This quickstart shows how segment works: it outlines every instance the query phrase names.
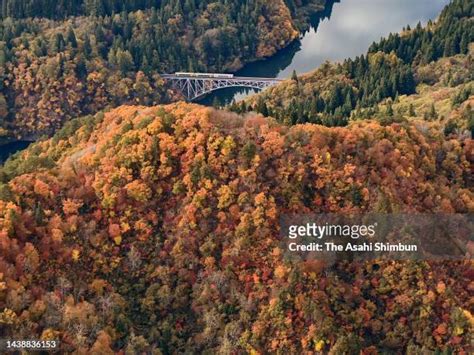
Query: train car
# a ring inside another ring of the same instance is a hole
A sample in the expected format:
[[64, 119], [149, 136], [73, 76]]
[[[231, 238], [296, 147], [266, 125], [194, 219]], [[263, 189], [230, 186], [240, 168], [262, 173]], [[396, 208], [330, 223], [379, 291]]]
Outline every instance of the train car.
[[194, 73], [180, 72], [176, 72], [175, 75], [179, 77], [187, 77], [206, 78], [222, 78], [231, 79], [235, 76], [232, 74], [228, 74], [208, 73]]
[[208, 74], [210, 75], [214, 78], [224, 78], [231, 79], [235, 76], [232, 74]]
[[192, 76], [193, 73], [177, 72], [174, 74], [177, 76]]

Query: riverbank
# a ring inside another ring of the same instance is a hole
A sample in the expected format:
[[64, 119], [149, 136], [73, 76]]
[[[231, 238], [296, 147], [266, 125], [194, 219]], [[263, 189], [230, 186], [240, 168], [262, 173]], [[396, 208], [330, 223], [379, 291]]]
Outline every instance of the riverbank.
[[[271, 28], [272, 24], [264, 22], [260, 23], [261, 28], [258, 30], [267, 34], [266, 39], [259, 42], [254, 56], [245, 58], [236, 58], [223, 67], [226, 72], [237, 73], [247, 66], [257, 62], [263, 62], [271, 58], [280, 52], [295, 44], [305, 33], [315, 26], [315, 19], [319, 22], [319, 17], [327, 11], [335, 3], [341, 0], [312, 0], [306, 5], [292, 9], [285, 7], [282, 0], [281, 8], [280, 13], [281, 17], [285, 12], [291, 23], [287, 27]], [[291, 14], [286, 13], [288, 10]]]
[[0, 164], [3, 164], [9, 157], [18, 152], [26, 148], [35, 141], [31, 140], [16, 140], [12, 138], [8, 140], [1, 140], [0, 138]]

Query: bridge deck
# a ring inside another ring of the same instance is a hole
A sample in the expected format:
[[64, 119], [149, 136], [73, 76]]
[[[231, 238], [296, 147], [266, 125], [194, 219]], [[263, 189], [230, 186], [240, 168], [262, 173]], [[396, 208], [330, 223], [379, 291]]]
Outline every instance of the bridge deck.
[[249, 81], [269, 81], [273, 82], [278, 81], [283, 81], [286, 79], [274, 78], [251, 77], [243, 77], [235, 76], [231, 78], [223, 76], [221, 77], [217, 77], [197, 76], [199, 75], [193, 76], [187, 76], [171, 74], [161, 74], [160, 76], [165, 79], [180, 79], [203, 80], [229, 80], [244, 81], [242, 80]]

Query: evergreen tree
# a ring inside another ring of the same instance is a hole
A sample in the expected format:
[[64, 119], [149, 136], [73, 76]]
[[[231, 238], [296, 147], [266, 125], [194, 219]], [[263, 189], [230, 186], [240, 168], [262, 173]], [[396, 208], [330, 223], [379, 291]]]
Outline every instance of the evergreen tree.
[[84, 56], [86, 59], [90, 59], [92, 55], [92, 49], [89, 36], [86, 36], [84, 41], [83, 48], [82, 48]]
[[298, 82], [298, 77], [296, 71], [297, 70], [293, 70], [291, 78], [292, 80]]
[[388, 116], [392, 117], [394, 114], [392, 103], [392, 102], [390, 99], [387, 104], [387, 108], [386, 112], [387, 116]]
[[67, 37], [67, 41], [71, 46], [73, 48], [77, 48], [77, 40], [74, 31], [72, 27], [69, 27]]
[[212, 103], [212, 106], [215, 108], [219, 108], [221, 105], [219, 100], [217, 96], [214, 96]]
[[116, 55], [116, 61], [119, 68], [123, 74], [125, 74], [131, 70], [133, 69], [133, 65], [134, 65], [132, 56], [131, 55], [127, 50], [123, 51], [124, 50], [118, 49]]

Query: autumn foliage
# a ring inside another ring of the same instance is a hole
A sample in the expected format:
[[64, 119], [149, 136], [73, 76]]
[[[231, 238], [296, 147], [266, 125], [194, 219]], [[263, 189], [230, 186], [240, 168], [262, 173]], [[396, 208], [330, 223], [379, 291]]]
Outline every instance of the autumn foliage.
[[284, 259], [278, 240], [279, 215], [289, 212], [474, 212], [472, 182], [473, 140], [448, 140], [435, 124], [419, 121], [382, 126], [374, 121], [355, 122], [344, 128], [331, 128], [310, 124], [287, 127], [256, 114], [240, 115], [183, 103], [147, 108], [126, 106], [86, 119], [76, 131], [35, 144], [3, 168], [0, 207], [0, 326], [4, 336], [61, 340], [62, 351], [105, 353], [121, 350], [131, 354], [159, 349], [163, 353], [212, 351], [221, 353], [314, 352], [375, 354], [384, 351], [420, 353], [427, 351], [468, 352], [474, 319], [471, 312], [474, 271], [470, 262], [378, 262], [325, 264], [317, 261], [299, 264]]
[[159, 74], [178, 71], [205, 72], [235, 72], [246, 63], [272, 55], [296, 39], [299, 34], [297, 22], [308, 26], [309, 21], [306, 16], [323, 8], [325, 0], [284, 1], [280, 0], [237, 1], [127, 0], [52, 1], [48, 0], [0, 0], [0, 137], [34, 140], [44, 135], [50, 136], [71, 119], [121, 105], [154, 105], [174, 100], [176, 93], [169, 92]]

